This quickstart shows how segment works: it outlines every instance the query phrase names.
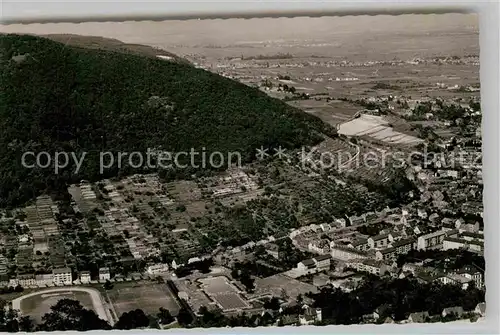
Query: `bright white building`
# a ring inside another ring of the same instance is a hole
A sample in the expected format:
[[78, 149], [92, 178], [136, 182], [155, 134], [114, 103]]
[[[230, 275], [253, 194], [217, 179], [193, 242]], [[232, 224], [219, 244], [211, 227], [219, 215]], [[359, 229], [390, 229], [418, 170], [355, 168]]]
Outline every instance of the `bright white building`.
[[99, 281], [103, 281], [110, 280], [111, 278], [111, 276], [110, 271], [108, 267], [104, 267], [99, 269]]
[[53, 270], [53, 280], [54, 284], [59, 285], [71, 285], [72, 283], [72, 276], [71, 269], [66, 267], [67, 268], [58, 268]]
[[442, 248], [443, 242], [444, 239], [446, 235], [446, 231], [445, 230], [441, 230], [432, 233], [423, 235], [418, 237], [417, 244], [417, 249], [420, 250], [437, 249]]
[[146, 272], [151, 275], [161, 274], [167, 272], [168, 272], [169, 267], [168, 264], [154, 264], [156, 265], [152, 265], [147, 268]]
[[82, 271], [80, 274], [80, 281], [82, 284], [86, 284], [90, 283], [91, 279], [90, 272], [88, 271]]

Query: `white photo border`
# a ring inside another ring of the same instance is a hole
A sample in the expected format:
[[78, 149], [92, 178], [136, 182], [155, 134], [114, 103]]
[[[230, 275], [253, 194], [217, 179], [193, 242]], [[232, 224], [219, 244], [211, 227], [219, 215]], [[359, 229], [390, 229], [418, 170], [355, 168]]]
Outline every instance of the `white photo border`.
[[[169, 333], [212, 334], [280, 334], [284, 332], [292, 334], [371, 333], [397, 334], [401, 333], [462, 334], [500, 334], [499, 315], [499, 268], [500, 252], [499, 247], [500, 237], [498, 221], [500, 216], [499, 177], [499, 151], [500, 146], [499, 133], [499, 88], [499, 30], [500, 5], [498, 0], [462, 1], [458, 0], [424, 1], [385, 1], [371, 0], [331, 1], [325, 2], [318, 0], [296, 1], [279, 1], [275, 0], [263, 1], [164, 1], [76, 1], [72, 0], [44, 1], [3, 0], [0, 6], [0, 23], [61, 22], [144, 20], [162, 20], [172, 18], [210, 18], [272, 16], [322, 16], [368, 14], [434, 13], [455, 12], [475, 12], [479, 14], [480, 36], [480, 64], [481, 100], [483, 115], [483, 164], [485, 239], [486, 279], [486, 299], [487, 311], [485, 321], [468, 324], [461, 323], [390, 325], [360, 325], [315, 327], [311, 326], [250, 329], [246, 328], [214, 329], [170, 330]], [[145, 332], [159, 332], [153, 329]], [[104, 331], [94, 331], [96, 335]], [[127, 333], [140, 333], [136, 330]]]

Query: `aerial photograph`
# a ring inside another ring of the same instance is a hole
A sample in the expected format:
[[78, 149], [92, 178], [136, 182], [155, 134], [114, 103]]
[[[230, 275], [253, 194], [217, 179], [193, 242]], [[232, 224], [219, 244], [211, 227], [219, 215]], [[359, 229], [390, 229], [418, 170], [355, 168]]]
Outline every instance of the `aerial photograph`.
[[485, 278], [480, 84], [479, 73], [479, 22], [477, 13], [422, 14], [104, 22], [0, 24], [0, 306], [0, 332], [66, 331], [240, 327], [277, 327], [373, 324], [464, 323], [481, 322], [485, 317]]

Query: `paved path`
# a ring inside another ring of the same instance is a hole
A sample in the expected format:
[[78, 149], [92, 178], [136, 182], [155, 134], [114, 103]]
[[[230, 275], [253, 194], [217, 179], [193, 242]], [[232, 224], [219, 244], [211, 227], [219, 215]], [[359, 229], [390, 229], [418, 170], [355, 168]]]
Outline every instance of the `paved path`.
[[103, 305], [103, 301], [99, 292], [95, 289], [88, 288], [82, 287], [59, 287], [61, 288], [56, 288], [39, 291], [27, 294], [12, 300], [12, 307], [13, 309], [21, 311], [21, 302], [23, 299], [39, 295], [51, 293], [76, 292], [84, 292], [89, 294], [91, 298], [94, 310], [99, 317], [100, 318], [111, 323], [114, 320], [110, 320], [107, 314]]

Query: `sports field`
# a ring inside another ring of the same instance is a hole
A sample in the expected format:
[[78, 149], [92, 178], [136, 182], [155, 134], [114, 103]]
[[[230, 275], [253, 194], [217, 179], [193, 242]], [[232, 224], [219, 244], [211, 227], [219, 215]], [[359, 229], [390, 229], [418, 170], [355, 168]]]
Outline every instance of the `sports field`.
[[175, 316], [180, 308], [173, 294], [171, 293], [166, 284], [160, 284], [148, 282], [125, 282], [123, 283], [116, 283], [113, 288], [107, 294], [114, 310], [118, 317], [122, 314], [129, 311], [137, 309], [142, 309], [145, 313], [153, 315], [157, 313], [160, 307], [166, 308]]
[[54, 306], [60, 299], [67, 299], [78, 300], [84, 308], [94, 310], [92, 300], [89, 294], [85, 292], [80, 292], [62, 291], [60, 292], [53, 292], [43, 293], [25, 298], [20, 301], [20, 309], [22, 314], [31, 316], [37, 323], [41, 322], [43, 316], [50, 311], [51, 306]]

